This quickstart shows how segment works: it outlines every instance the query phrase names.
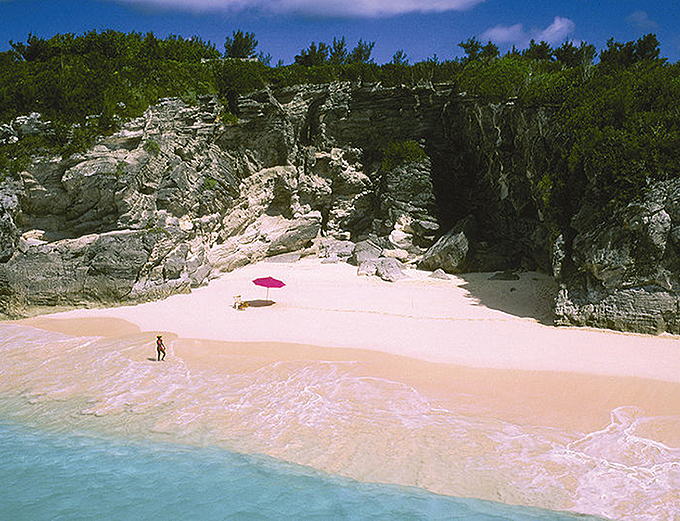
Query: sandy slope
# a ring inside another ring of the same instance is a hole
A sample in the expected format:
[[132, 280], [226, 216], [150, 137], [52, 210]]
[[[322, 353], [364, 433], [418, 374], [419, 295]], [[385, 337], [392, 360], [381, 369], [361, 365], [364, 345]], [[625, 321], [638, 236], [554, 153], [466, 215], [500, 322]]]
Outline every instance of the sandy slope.
[[[489, 280], [489, 274], [470, 274], [445, 281], [429, 278], [427, 272], [409, 271], [410, 279], [391, 284], [375, 278], [357, 277], [354, 268], [346, 264], [323, 264], [312, 258], [292, 264], [264, 262], [240, 269], [188, 294], [136, 306], [107, 309], [77, 310], [29, 320], [24, 323], [46, 325], [62, 319], [118, 318], [135, 325], [144, 331], [168, 331], [185, 338], [242, 342], [262, 342], [301, 343], [327, 347], [365, 348], [429, 361], [477, 367], [573, 372], [615, 376], [630, 376], [680, 383], [680, 338], [671, 336], [656, 337], [582, 328], [558, 328], [549, 326], [551, 282], [544, 274], [523, 273], [519, 281]], [[273, 276], [286, 282], [286, 288], [270, 290], [271, 306], [254, 307], [265, 298], [265, 289], [252, 285], [251, 280], [261, 276]], [[71, 329], [73, 333], [109, 335], [118, 333], [102, 322], [86, 329]], [[233, 296], [238, 294], [256, 304], [243, 312], [232, 308]]]

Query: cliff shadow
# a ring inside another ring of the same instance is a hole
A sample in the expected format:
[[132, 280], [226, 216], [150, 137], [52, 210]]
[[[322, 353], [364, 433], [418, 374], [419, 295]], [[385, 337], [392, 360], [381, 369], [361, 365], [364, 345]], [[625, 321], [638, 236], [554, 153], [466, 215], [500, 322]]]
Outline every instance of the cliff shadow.
[[523, 318], [531, 318], [544, 325], [554, 325], [555, 316], [554, 311], [554, 302], [559, 288], [553, 277], [539, 272], [523, 272], [515, 274], [517, 278], [513, 281], [497, 274], [486, 272], [482, 273], [471, 273], [456, 275], [465, 281], [460, 287], [468, 291], [467, 298], [473, 300], [475, 304]]

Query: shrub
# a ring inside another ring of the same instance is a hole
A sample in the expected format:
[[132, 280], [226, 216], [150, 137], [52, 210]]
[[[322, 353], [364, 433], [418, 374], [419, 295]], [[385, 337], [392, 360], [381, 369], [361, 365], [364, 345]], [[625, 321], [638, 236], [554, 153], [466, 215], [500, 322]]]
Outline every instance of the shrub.
[[422, 161], [428, 157], [422, 147], [416, 142], [411, 140], [400, 142], [393, 142], [388, 145], [384, 152], [381, 166], [383, 171], [390, 171], [398, 167], [409, 163]]
[[144, 144], [143, 146], [144, 150], [150, 154], [155, 155], [157, 155], [160, 151], [160, 144], [154, 140], [152, 139], [148, 139]]

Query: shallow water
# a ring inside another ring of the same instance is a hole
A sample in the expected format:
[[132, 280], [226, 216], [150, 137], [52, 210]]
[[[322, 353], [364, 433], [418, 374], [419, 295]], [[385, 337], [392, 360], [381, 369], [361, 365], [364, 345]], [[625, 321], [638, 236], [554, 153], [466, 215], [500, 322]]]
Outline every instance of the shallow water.
[[[59, 495], [63, 480], [74, 491], [106, 474], [121, 474], [122, 479], [95, 490], [121, 490], [110, 498], [125, 515], [128, 504], [146, 509], [145, 498], [167, 497], [188, 504], [197, 497], [196, 511], [206, 508], [204, 517], [256, 516], [274, 517], [285, 496], [294, 492], [282, 515], [392, 518], [396, 517], [455, 518], [455, 499], [430, 495], [420, 490], [361, 484], [277, 463], [269, 459], [237, 456], [233, 453], [260, 454], [361, 481], [414, 486], [437, 493], [628, 519], [672, 519], [680, 510], [680, 450], [655, 441], [655, 431], [678, 428], [680, 418], [649, 418], [641, 411], [626, 406], [613, 411], [609, 426], [588, 433], [501, 421], [467, 408], [442, 403], [403, 383], [365, 375], [359, 362], [294, 359], [284, 361], [232, 355], [187, 366], [172, 350], [180, 346], [169, 343], [170, 357], [163, 365], [151, 361], [153, 335], [139, 334], [117, 339], [75, 338], [10, 324], [0, 324], [1, 393], [0, 418], [12, 422], [3, 426], [6, 449], [16, 446], [16, 473], [43, 484], [45, 502]], [[31, 477], [33, 464], [21, 469], [22, 461], [51, 461], [43, 446], [52, 454], [63, 452], [64, 462], [49, 465], [44, 476]], [[513, 519], [511, 511], [494, 504], [482, 504], [502, 519]], [[261, 502], [248, 506], [257, 492], [238, 491], [241, 482], [255, 490], [266, 489]], [[179, 472], [167, 486], [156, 477]], [[17, 508], [45, 508], [28, 499]], [[73, 436], [74, 432], [96, 433], [100, 438]], [[165, 503], [154, 500], [148, 508], [163, 509]], [[530, 510], [519, 510], [519, 520], [533, 515]], [[97, 467], [99, 461], [115, 470], [103, 470]], [[215, 472], [224, 483], [213, 486]], [[140, 482], [129, 487], [123, 478]], [[140, 517], [156, 516], [154, 509]], [[465, 501], [460, 508], [478, 504]]]
[[420, 519], [517, 520], [535, 519], [558, 520], [573, 519], [569, 515], [474, 500], [439, 496], [414, 488], [369, 484], [324, 475], [309, 469], [282, 463], [269, 458], [239, 455], [220, 449], [121, 441], [80, 435], [57, 435], [8, 423], [0, 423], [0, 449], [4, 461], [0, 469], [0, 519], [122, 519]]

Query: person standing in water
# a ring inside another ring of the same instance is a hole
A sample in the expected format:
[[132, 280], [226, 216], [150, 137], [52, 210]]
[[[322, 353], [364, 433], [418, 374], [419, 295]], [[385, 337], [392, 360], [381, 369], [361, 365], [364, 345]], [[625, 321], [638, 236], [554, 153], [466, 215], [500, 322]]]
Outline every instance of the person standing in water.
[[163, 336], [159, 335], [158, 334], [156, 342], [157, 352], [157, 361], [160, 361], [165, 359], [166, 353], [166, 349], [163, 342], [162, 337]]

